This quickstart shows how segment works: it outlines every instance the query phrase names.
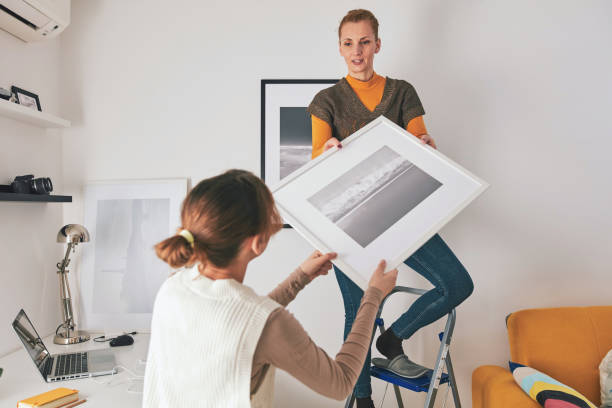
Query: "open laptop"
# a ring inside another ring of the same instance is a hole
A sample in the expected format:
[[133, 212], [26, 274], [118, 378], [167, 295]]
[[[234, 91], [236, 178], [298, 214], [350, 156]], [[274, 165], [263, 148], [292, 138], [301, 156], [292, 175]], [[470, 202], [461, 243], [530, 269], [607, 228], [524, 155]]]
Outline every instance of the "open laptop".
[[108, 350], [96, 350], [81, 352], [51, 355], [29, 319], [22, 308], [18, 314], [12, 325], [14, 329], [45, 381], [50, 382], [113, 374], [117, 373], [116, 366], [115, 357], [112, 351]]

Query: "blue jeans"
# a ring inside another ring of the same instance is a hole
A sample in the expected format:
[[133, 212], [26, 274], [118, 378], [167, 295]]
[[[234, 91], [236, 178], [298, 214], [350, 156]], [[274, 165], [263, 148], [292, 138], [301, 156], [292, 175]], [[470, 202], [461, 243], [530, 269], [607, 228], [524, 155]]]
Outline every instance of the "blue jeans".
[[[437, 320], [447, 314], [473, 293], [473, 283], [467, 271], [438, 234], [436, 234], [404, 262], [432, 283], [435, 287], [418, 298], [405, 313], [401, 316], [389, 327], [398, 338], [408, 339], [419, 329]], [[347, 277], [344, 273], [334, 266], [335, 273], [345, 306], [345, 316], [344, 339], [349, 335], [363, 295], [363, 290]], [[355, 394], [357, 398], [369, 397], [372, 392], [370, 378], [370, 364], [371, 354], [369, 351], [365, 363], [355, 387]]]

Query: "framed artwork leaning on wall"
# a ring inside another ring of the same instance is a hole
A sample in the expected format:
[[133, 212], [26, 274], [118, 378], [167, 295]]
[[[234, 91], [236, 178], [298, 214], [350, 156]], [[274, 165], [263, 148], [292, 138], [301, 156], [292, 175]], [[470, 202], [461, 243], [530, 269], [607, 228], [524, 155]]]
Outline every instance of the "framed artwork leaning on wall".
[[155, 244], [175, 233], [180, 224], [180, 206], [187, 193], [188, 183], [186, 178], [172, 179], [89, 182], [84, 188], [84, 223], [90, 232], [91, 242], [82, 249], [81, 267], [77, 270], [79, 275], [79, 308], [81, 327], [93, 330], [149, 331], [154, 299], [160, 286], [173, 270], [157, 257], [153, 248]]
[[[310, 114], [306, 110], [311, 101], [318, 92], [335, 84], [338, 79], [262, 79], [261, 84], [261, 167], [260, 176], [269, 187], [275, 186], [284, 178], [311, 160], [312, 149], [312, 131]], [[289, 224], [284, 224], [285, 228], [290, 228]]]
[[12, 85], [11, 90], [16, 99], [19, 104], [34, 110], [42, 111], [40, 101], [38, 95], [26, 90], [20, 88]]
[[261, 83], [261, 172], [260, 176], [266, 183], [271, 188], [278, 184], [281, 180], [311, 160], [312, 132], [310, 114], [305, 110], [318, 92], [335, 84], [338, 79], [263, 79]]
[[436, 150], [423, 144], [408, 132], [382, 116], [381, 116], [342, 141], [343, 149], [332, 148], [284, 178], [272, 189], [280, 215], [316, 248], [323, 252], [338, 252], [338, 258], [333, 262], [365, 291], [370, 274], [381, 259], [387, 260], [388, 271], [398, 266], [449, 221], [487, 188], [488, 184]]

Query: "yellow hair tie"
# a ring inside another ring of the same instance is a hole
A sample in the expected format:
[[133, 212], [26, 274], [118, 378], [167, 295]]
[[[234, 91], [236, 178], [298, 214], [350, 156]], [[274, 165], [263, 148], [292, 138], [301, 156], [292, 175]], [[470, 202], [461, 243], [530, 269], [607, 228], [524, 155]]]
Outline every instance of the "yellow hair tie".
[[194, 247], [194, 237], [190, 231], [186, 229], [184, 229], [180, 231], [179, 235], [186, 239], [192, 248]]

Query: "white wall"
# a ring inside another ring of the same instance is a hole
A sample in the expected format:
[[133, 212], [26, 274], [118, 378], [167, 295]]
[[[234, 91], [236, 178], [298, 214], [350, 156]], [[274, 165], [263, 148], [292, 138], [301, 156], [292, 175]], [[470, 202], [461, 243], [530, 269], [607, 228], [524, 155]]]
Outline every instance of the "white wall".
[[[55, 242], [57, 233], [63, 224], [62, 203], [0, 202], [0, 300], [0, 356], [20, 347], [20, 342], [10, 326], [20, 308], [24, 308], [42, 335], [50, 334], [60, 322], [59, 299], [59, 289], [55, 265], [62, 257], [62, 246]], [[0, 116], [0, 184], [8, 184], [16, 175], [33, 174], [38, 177], [50, 177], [54, 185], [54, 193], [63, 194], [62, 171], [62, 149], [60, 133], [56, 130], [46, 130]], [[52, 40], [42, 43], [27, 44], [0, 30], [0, 86], [7, 89], [14, 85], [38, 94], [43, 111], [57, 114], [59, 110], [59, 40]]]
[[[274, 0], [256, 2], [186, 1], [172, 3], [157, 1], [74, 1], [71, 25], [61, 37], [62, 114], [75, 124], [63, 136], [65, 190], [77, 197], [86, 180], [191, 177], [195, 182], [233, 167], [259, 171], [260, 78], [327, 78], [345, 75], [345, 66], [337, 51], [336, 32], [338, 21], [349, 8], [370, 7], [381, 23], [382, 51], [376, 58], [377, 72], [413, 82], [427, 110], [426, 122], [441, 151], [491, 183], [491, 189], [443, 229], [441, 233], [470, 271], [477, 289], [460, 308], [452, 351], [464, 406], [471, 406], [471, 371], [480, 364], [505, 364], [509, 356], [503, 317], [519, 308], [609, 304], [612, 279], [609, 255], [612, 244], [610, 207], [612, 200], [609, 178], [612, 93], [612, 56], [610, 49], [612, 4], [605, 1], [491, 1], [334, 1], [289, 2]], [[313, 338], [332, 355], [340, 348], [344, 312], [335, 280], [331, 275], [314, 283], [289, 307]], [[293, 230], [280, 232], [262, 258], [253, 263], [246, 281], [261, 292], [268, 291], [312, 250]], [[279, 372], [276, 393], [277, 406], [342, 406], [313, 394], [289, 376]], [[435, 357], [437, 324], [418, 333], [405, 347], [416, 360], [427, 363]], [[82, 210], [76, 205], [65, 208], [65, 222], [78, 222]], [[403, 273], [399, 283], [429, 287], [420, 277]], [[397, 299], [389, 306], [390, 318], [409, 306], [407, 299]], [[375, 400], [382, 398], [383, 386], [375, 380]], [[412, 403], [424, 397], [405, 393]]]

